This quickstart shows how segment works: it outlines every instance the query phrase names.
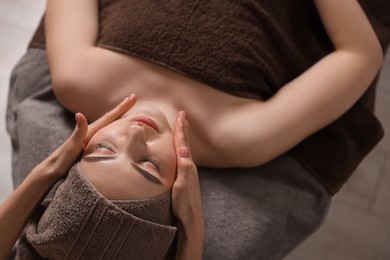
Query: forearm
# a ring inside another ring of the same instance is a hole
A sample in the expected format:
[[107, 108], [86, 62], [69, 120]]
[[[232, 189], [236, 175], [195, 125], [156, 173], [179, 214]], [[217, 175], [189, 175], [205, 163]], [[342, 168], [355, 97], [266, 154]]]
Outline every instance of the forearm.
[[[280, 151], [277, 155], [288, 150], [310, 135], [326, 126], [338, 118], [354, 105], [367, 89], [377, 74], [382, 64], [383, 56], [380, 44], [367, 18], [357, 0], [314, 0], [325, 28], [334, 46], [335, 50], [315, 64], [300, 76], [285, 86], [272, 98], [265, 105], [265, 109], [269, 109], [268, 113], [279, 117], [270, 120], [275, 120], [276, 130], [273, 134], [276, 145], [285, 139], [284, 144], [280, 143]], [[277, 139], [277, 135], [284, 138]]]
[[40, 203], [53, 184], [55, 180], [51, 177], [51, 173], [45, 168], [45, 164], [41, 164], [36, 167], [33, 170], [13, 193], [0, 207], [0, 235], [0, 259], [7, 259], [15, 243], [21, 234], [24, 228], [35, 209]]
[[204, 242], [204, 230], [200, 228], [205, 224], [202, 223], [200, 224], [194, 225], [186, 227], [179, 226], [178, 241], [176, 255], [176, 260], [183, 260], [190, 259], [197, 260], [197, 259], [201, 260], [202, 258]]
[[15, 243], [21, 234], [33, 212], [40, 203], [55, 182], [66, 175], [71, 166], [78, 158], [83, 148], [83, 144], [79, 140], [85, 136], [87, 125], [85, 118], [77, 119], [81, 117], [79, 116], [75, 119], [80, 122], [71, 136], [65, 143], [58, 148], [48, 157], [34, 168], [20, 185], [5, 201], [0, 207], [0, 240], [0, 259], [6, 259]]
[[22, 183], [0, 207], [0, 259], [6, 259], [16, 241], [20, 235], [34, 210], [40, 203], [55, 182], [60, 179], [66, 176], [72, 166], [77, 161], [85, 147], [95, 133], [120, 117], [130, 109], [136, 101], [135, 95], [131, 95], [102, 117], [97, 120], [89, 126], [86, 119], [82, 114], [76, 114], [75, 117], [77, 124], [75, 129], [70, 137], [48, 157], [34, 168]]
[[366, 58], [370, 61], [374, 62], [381, 63], [383, 56], [380, 45], [373, 29], [357, 0], [315, 0], [314, 2], [323, 24], [332, 43], [337, 51], [344, 51], [357, 54]]
[[[309, 136], [335, 120], [353, 106], [366, 90], [379, 71], [382, 60], [382, 53], [380, 45], [367, 19], [356, 0], [315, 0], [318, 9], [330, 38], [335, 47], [334, 51], [323, 58], [298, 77], [284, 86], [269, 100], [250, 105], [230, 118], [231, 122], [222, 122], [223, 129], [219, 130], [225, 135], [220, 139], [231, 140], [221, 148], [221, 153], [228, 151], [230, 152], [226, 155], [228, 166], [255, 166], [266, 162], [284, 153]], [[245, 127], [240, 126], [237, 122], [247, 122]]]
[[176, 255], [176, 260], [198, 259], [202, 259], [204, 239], [204, 218], [198, 172], [189, 149], [188, 132], [189, 123], [186, 119], [184, 111], [180, 111], [177, 116], [177, 120], [175, 126], [175, 147], [177, 158], [177, 176], [172, 188], [172, 209], [179, 223], [178, 232], [178, 239]]

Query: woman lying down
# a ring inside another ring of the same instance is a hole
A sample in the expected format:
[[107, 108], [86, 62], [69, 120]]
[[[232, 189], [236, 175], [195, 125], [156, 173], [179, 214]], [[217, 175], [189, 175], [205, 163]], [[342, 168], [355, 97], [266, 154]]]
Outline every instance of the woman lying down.
[[[177, 245], [175, 255], [177, 259], [201, 259], [204, 239], [204, 221], [196, 165], [208, 167], [256, 167], [286, 152], [304, 139], [340, 117], [361, 97], [379, 70], [383, 55], [377, 38], [356, 0], [318, 0], [314, 1], [325, 28], [335, 49], [298, 77], [287, 84], [271, 98], [265, 101], [234, 96], [211, 88], [198, 82], [146, 62], [95, 46], [97, 29], [97, 1], [49, 1], [45, 18], [47, 33], [47, 53], [54, 91], [60, 102], [71, 111], [80, 111], [90, 119], [96, 119], [129, 93], [136, 93], [139, 99], [136, 103], [134, 94], [113, 110], [89, 126], [85, 117], [80, 113], [76, 114], [77, 127], [71, 138], [34, 169], [0, 209], [0, 233], [8, 235], [0, 237], [1, 257], [5, 259], [42, 199], [56, 181], [70, 173], [45, 211], [40, 209], [25, 230], [20, 241], [18, 253], [21, 258], [26, 256], [61, 259], [95, 258], [116, 259], [126, 258], [139, 259], [161, 259], [167, 256], [175, 235], [170, 214], [169, 193], [172, 189], [172, 209], [178, 223]], [[186, 132], [187, 123], [183, 109], [192, 123]], [[186, 134], [191, 137], [191, 155]], [[82, 159], [73, 167], [82, 152]], [[65, 37], [66, 33], [76, 33], [70, 37]], [[69, 20], [68, 14], [72, 13], [73, 18]]]
[[[136, 95], [131, 95], [110, 112], [88, 126], [87, 121], [81, 113], [76, 114], [77, 127], [70, 138], [43, 162], [36, 166], [24, 181], [0, 208], [0, 232], [7, 235], [0, 238], [0, 259], [6, 259], [14, 244], [25, 228], [17, 247], [17, 259], [129, 259], [154, 259], [171, 258], [176, 254], [176, 259], [201, 259], [204, 233], [203, 215], [197, 171], [192, 160], [186, 138], [186, 128], [188, 124], [182, 111], [178, 113], [174, 133], [165, 118], [159, 114], [157, 110], [140, 111], [136, 108], [128, 110], [136, 103]], [[134, 151], [138, 155], [142, 154], [144, 138], [152, 139], [158, 136], [172, 145], [161, 146], [165, 168], [161, 169], [152, 159], [143, 158], [135, 159]], [[57, 180], [67, 176], [58, 187], [53, 199], [44, 201], [38, 209], [41, 201]], [[172, 247], [176, 235], [177, 250]], [[81, 159], [75, 164], [81, 154]]]

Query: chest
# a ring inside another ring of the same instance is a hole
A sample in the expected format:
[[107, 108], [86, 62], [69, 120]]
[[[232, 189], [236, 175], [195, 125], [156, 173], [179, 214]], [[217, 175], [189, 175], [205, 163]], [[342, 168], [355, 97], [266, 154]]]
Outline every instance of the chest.
[[139, 1], [118, 0], [114, 1], [101, 1], [100, 28], [98, 46], [133, 55], [140, 58], [166, 66], [217, 89], [230, 94], [254, 98], [265, 98], [271, 96], [277, 87], [281, 85], [285, 77], [281, 70], [281, 64], [275, 57], [273, 52], [280, 53], [280, 46], [275, 46], [274, 42], [281, 42], [280, 36], [275, 34], [279, 29], [279, 24], [271, 18], [270, 4], [266, 1], [246, 0], [248, 1], [216, 0], [205, 1], [195, 0], [155, 1], [151, 0]]
[[[130, 93], [135, 93], [139, 100], [158, 100], [174, 104], [178, 110], [185, 110], [190, 124], [189, 132], [191, 143], [191, 148], [194, 158], [199, 165], [204, 165], [212, 159], [213, 164], [216, 160], [221, 160], [220, 145], [227, 141], [221, 139], [219, 132], [223, 129], [226, 122], [235, 119], [239, 125], [240, 114], [245, 113], [245, 108], [254, 103], [260, 102], [260, 99], [250, 99], [230, 94], [212, 87], [167, 68], [129, 55], [121, 55], [115, 52], [108, 51], [106, 57], [110, 59], [103, 64], [115, 64], [116, 69], [111, 71], [110, 88], [110, 93], [103, 92], [107, 95], [112, 96], [114, 101], [112, 105], [119, 102], [122, 98]], [[114, 67], [108, 65], [108, 69]]]

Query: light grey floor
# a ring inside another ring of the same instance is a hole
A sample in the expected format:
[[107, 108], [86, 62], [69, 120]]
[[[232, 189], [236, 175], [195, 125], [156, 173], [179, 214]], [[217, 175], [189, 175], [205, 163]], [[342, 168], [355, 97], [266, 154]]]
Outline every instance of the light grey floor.
[[[343, 189], [335, 198], [329, 214], [322, 228], [306, 241], [289, 256], [286, 260], [390, 260], [390, 109], [390, 56], [389, 54], [380, 79], [377, 98], [377, 115], [381, 119], [388, 134], [363, 162], [356, 172]], [[9, 77], [11, 69], [24, 52], [41, 15], [44, 9], [45, 0], [0, 0], [0, 117], [0, 163], [2, 167], [0, 171], [0, 202], [4, 200], [12, 190], [10, 174], [10, 157], [11, 149], [9, 139], [5, 131], [4, 119]]]
[[44, 10], [45, 0], [0, 0], [0, 117], [0, 165], [2, 165], [0, 171], [0, 201], [4, 200], [8, 194], [12, 191], [11, 178], [10, 174], [11, 170], [11, 147], [9, 139], [5, 129], [5, 111], [7, 99], [9, 76], [12, 68], [24, 52], [35, 28]]

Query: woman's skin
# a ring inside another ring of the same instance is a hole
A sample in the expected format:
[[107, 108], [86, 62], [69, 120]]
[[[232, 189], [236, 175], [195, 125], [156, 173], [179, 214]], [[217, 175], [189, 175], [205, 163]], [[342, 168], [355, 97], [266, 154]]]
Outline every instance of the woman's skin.
[[[89, 148], [95, 139], [99, 139], [99, 133], [105, 129], [110, 128], [111, 124], [118, 124], [132, 114], [131, 109], [136, 102], [136, 96], [132, 95], [123, 101], [115, 108], [93, 123], [88, 125], [86, 118], [80, 113], [76, 114], [77, 126], [70, 138], [46, 159], [34, 168], [22, 183], [0, 207], [0, 233], [7, 236], [0, 236], [0, 259], [6, 259], [19, 236], [36, 208], [56, 181], [66, 176], [70, 168], [85, 150], [84, 158], [88, 157], [90, 153]], [[174, 132], [170, 131], [170, 126], [159, 124], [159, 130], [170, 132], [169, 142], [168, 146], [173, 148], [174, 171], [165, 184], [163, 192], [158, 191], [152, 194], [143, 194], [142, 198], [161, 194], [172, 188], [172, 200], [173, 212], [178, 219], [181, 230], [178, 234], [178, 248], [177, 259], [201, 259], [204, 236], [204, 230], [203, 211], [201, 203], [200, 189], [197, 171], [190, 154], [186, 131], [188, 125], [184, 112], [180, 111], [177, 115], [177, 119], [174, 128]], [[136, 180], [130, 171], [128, 176], [118, 176], [123, 180], [127, 178], [127, 189], [136, 189], [133, 185]], [[117, 199], [137, 199], [139, 194], [115, 194], [120, 195]], [[136, 126], [138, 131], [143, 128], [148, 131], [145, 125], [141, 123]], [[125, 141], [129, 143], [138, 140], [130, 137]], [[94, 176], [90, 175], [89, 179], [94, 180]], [[119, 188], [113, 186], [113, 190]], [[145, 189], [147, 184], [143, 183]], [[89, 174], [93, 174], [88, 169]]]
[[[248, 167], [260, 165], [287, 151], [308, 136], [335, 120], [351, 107], [365, 91], [377, 73], [382, 63], [383, 55], [378, 41], [367, 19], [356, 0], [315, 0], [318, 11], [335, 50], [326, 56], [301, 75], [289, 83], [267, 101], [252, 100], [233, 96], [217, 90], [157, 65], [95, 46], [98, 35], [98, 0], [68, 1], [48, 0], [46, 16], [47, 52], [54, 90], [59, 101], [71, 111], [84, 113], [89, 120], [95, 120], [113, 107], [129, 93], [136, 93], [139, 100], [134, 107], [135, 116], [142, 116], [142, 108], [154, 107], [159, 109], [166, 119], [171, 129], [175, 129], [174, 146], [176, 155], [177, 175], [172, 191], [174, 211], [182, 228], [179, 234], [178, 259], [201, 259], [203, 244], [203, 220], [198, 178], [195, 165], [214, 167]], [[79, 123], [74, 135], [49, 158], [37, 166], [10, 198], [0, 207], [0, 234], [12, 234], [10, 239], [1, 237], [0, 244], [6, 246], [0, 257], [6, 255], [24, 227], [33, 210], [56, 179], [65, 175], [67, 171], [58, 174], [58, 169], [68, 169], [84, 148], [87, 140], [92, 142], [85, 152], [82, 163], [85, 172], [96, 163], [116, 163], [116, 160], [128, 160], [129, 166], [133, 163], [148, 170], [165, 184], [172, 183], [172, 178], [164, 179], [153, 167], [153, 163], [126, 150], [126, 142], [111, 153], [107, 147], [102, 148], [101, 142], [109, 142], [106, 136], [121, 135], [120, 130], [128, 126], [130, 141], [156, 156], [155, 147], [156, 134], [143, 124], [131, 123], [116, 130], [110, 127], [101, 130], [92, 141], [90, 131], [85, 138], [79, 131], [86, 132], [86, 119], [77, 113]], [[107, 153], [116, 159], [89, 162], [87, 158], [95, 153]], [[136, 194], [115, 194], [101, 186], [100, 188], [108, 196], [135, 196]], [[88, 178], [99, 187], [101, 180], [87, 174]], [[192, 125], [187, 129], [182, 110], [186, 111], [186, 116]], [[73, 153], [73, 149], [78, 150], [74, 157], [63, 157], [67, 153]], [[114, 123], [119, 126], [127, 119], [123, 118]], [[46, 189], [38, 189], [34, 186], [37, 182]], [[191, 153], [187, 142], [191, 138]], [[169, 162], [167, 168], [172, 168]]]
[[[119, 119], [97, 131], [90, 140], [82, 156], [80, 166], [83, 173], [102, 195], [112, 200], [123, 200], [151, 198], [162, 194], [172, 189], [173, 212], [179, 221], [178, 240], [176, 259], [202, 259], [204, 232], [204, 224], [199, 182], [196, 166], [191, 158], [187, 133], [188, 123], [185, 119], [185, 113], [181, 111], [175, 115], [177, 120], [169, 122], [164, 113], [152, 102], [136, 102], [132, 108]], [[172, 118], [176, 112], [171, 110]]]
[[8, 256], [14, 244], [19, 237], [21, 233], [35, 209], [40, 203], [55, 182], [66, 176], [70, 168], [77, 160], [91, 138], [98, 130], [107, 125], [119, 117], [132, 107], [135, 102], [135, 96], [126, 99], [114, 109], [95, 122], [88, 126], [85, 117], [81, 114], [76, 114], [77, 125], [73, 133], [67, 141], [53, 152], [49, 157], [35, 167], [21, 184], [0, 207], [0, 233], [5, 235], [0, 236], [0, 259], [6, 259]]
[[319, 61], [301, 75], [286, 85], [270, 99], [263, 101], [241, 98], [220, 91], [155, 64], [144, 61], [135, 57], [104, 49], [96, 46], [98, 35], [98, 2], [94, 0], [79, 1], [75, 0], [62, 1], [48, 0], [46, 16], [47, 50], [54, 90], [59, 101], [67, 108], [74, 112], [81, 111], [91, 120], [99, 116], [129, 93], [136, 93], [140, 101], [153, 102], [162, 108], [162, 112], [185, 110], [191, 125], [189, 135], [192, 141], [191, 149], [195, 162], [198, 166], [217, 167], [250, 167], [262, 164], [284, 153], [304, 139], [333, 121], [343, 114], [360, 98], [376, 75], [382, 63], [383, 55], [379, 42], [365, 15], [356, 0], [314, 0], [325, 28], [334, 46], [335, 50]]
[[[148, 106], [140, 106], [137, 102], [135, 106], [119, 119], [98, 131], [91, 139], [86, 148], [83, 154], [80, 165], [83, 172], [92, 184], [106, 197], [111, 200], [126, 199], [140, 199], [154, 197], [163, 194], [171, 189], [176, 177], [176, 153], [174, 145], [174, 125], [170, 126], [165, 116], [158, 107]], [[148, 120], [155, 124], [156, 129], [148, 125]]]

